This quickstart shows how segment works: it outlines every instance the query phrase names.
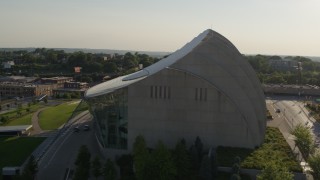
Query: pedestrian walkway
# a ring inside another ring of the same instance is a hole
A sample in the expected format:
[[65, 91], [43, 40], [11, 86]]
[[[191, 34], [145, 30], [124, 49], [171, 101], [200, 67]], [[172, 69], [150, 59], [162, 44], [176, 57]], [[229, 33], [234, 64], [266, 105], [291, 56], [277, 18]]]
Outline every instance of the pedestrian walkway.
[[32, 123], [33, 129], [31, 133], [31, 135], [36, 135], [44, 133], [45, 131], [41, 129], [40, 125], [39, 124], [39, 113], [47, 108], [47, 107], [39, 109], [34, 113], [33, 114], [32, 119]]

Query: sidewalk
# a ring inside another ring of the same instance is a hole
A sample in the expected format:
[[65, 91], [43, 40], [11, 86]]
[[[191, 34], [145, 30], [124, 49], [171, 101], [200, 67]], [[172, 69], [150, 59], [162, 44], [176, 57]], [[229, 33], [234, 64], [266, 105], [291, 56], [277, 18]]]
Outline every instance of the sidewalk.
[[32, 123], [33, 129], [31, 133], [31, 135], [43, 134], [41, 133], [46, 132], [42, 130], [39, 124], [39, 114], [41, 111], [46, 109], [47, 107], [39, 109], [34, 113], [33, 114], [32, 119]]

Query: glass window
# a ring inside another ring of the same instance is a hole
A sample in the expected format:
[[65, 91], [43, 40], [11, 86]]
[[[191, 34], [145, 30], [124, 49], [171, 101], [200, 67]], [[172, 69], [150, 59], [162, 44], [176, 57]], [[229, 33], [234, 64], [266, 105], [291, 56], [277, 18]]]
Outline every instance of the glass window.
[[93, 98], [87, 100], [90, 107], [90, 111], [93, 115], [95, 120], [96, 128], [96, 133], [101, 144], [106, 148], [123, 149], [127, 149], [127, 135], [128, 131], [127, 127], [128, 117], [128, 109], [127, 105], [128, 99], [128, 92], [127, 88], [123, 88], [111, 93]]

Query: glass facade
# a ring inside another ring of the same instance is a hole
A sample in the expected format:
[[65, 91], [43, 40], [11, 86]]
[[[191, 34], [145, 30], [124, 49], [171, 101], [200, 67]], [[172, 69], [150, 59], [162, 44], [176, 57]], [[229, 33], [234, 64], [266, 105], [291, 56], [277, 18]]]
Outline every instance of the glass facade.
[[122, 88], [110, 93], [87, 99], [87, 101], [90, 107], [90, 113], [94, 116], [96, 132], [99, 140], [101, 144], [106, 148], [123, 149], [127, 149], [128, 119], [128, 88]]

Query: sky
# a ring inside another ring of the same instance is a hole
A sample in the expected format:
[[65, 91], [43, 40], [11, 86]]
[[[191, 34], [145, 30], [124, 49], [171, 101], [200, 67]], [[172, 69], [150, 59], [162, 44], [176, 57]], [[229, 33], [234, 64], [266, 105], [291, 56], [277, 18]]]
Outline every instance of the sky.
[[211, 29], [221, 34], [232, 42], [242, 54], [290, 55], [313, 56], [320, 56], [320, 0], [160, 0], [39, 0], [0, 0], [0, 47], [4, 48], [29, 47], [111, 49], [124, 50], [173, 52], [180, 48], [206, 29]]

